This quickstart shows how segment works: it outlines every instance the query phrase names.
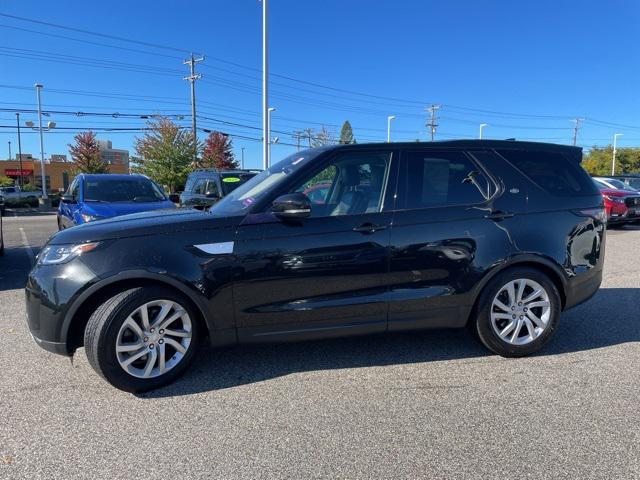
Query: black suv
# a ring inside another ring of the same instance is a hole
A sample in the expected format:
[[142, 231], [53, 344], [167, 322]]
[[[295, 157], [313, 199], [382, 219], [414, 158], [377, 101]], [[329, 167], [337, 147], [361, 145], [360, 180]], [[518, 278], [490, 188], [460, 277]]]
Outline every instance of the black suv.
[[210, 207], [219, 200], [256, 175], [260, 171], [254, 170], [228, 170], [206, 169], [199, 169], [189, 175], [183, 192], [181, 193], [179, 202], [180, 206], [193, 207], [197, 209], [206, 209]]
[[[561, 312], [590, 298], [600, 287], [604, 257], [605, 221], [602, 196], [580, 165], [582, 149], [541, 143], [469, 141], [343, 145], [313, 149], [291, 155], [237, 188], [206, 212], [191, 209], [149, 212], [94, 222], [57, 233], [41, 251], [26, 288], [28, 323], [34, 338], [44, 349], [69, 356], [83, 344], [92, 367], [112, 384], [126, 391], [143, 391], [166, 384], [182, 374], [193, 359], [197, 344], [207, 335], [213, 345], [304, 339], [415, 329], [471, 326], [487, 349], [507, 357], [528, 355], [545, 345], [557, 328]], [[315, 192], [312, 202], [305, 192]]]

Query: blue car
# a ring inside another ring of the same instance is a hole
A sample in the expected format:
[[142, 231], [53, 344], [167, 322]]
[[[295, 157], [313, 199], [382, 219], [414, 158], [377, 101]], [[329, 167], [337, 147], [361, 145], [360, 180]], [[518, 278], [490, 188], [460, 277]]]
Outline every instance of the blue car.
[[176, 208], [175, 204], [169, 200], [160, 187], [147, 177], [143, 175], [91, 174], [80, 174], [74, 179], [67, 192], [62, 196], [57, 215], [59, 230], [97, 220], [135, 213], [159, 209]]

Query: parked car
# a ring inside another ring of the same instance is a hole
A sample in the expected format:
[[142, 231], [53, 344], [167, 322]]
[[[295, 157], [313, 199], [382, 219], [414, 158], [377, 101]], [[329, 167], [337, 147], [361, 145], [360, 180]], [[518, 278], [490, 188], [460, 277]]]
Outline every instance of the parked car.
[[0, 256], [4, 256], [4, 249], [3, 228], [3, 218], [2, 218], [4, 214], [4, 199], [2, 195], [0, 195]]
[[[50, 351], [69, 356], [83, 344], [93, 369], [117, 388], [137, 392], [156, 388], [178, 378], [192, 362], [198, 345], [206, 336], [215, 345], [317, 338], [431, 328], [459, 328], [469, 325], [488, 349], [506, 357], [521, 357], [543, 348], [557, 329], [561, 312], [589, 299], [598, 290], [602, 277], [606, 220], [602, 195], [580, 165], [581, 148], [514, 141], [466, 141], [341, 145], [300, 151], [265, 170], [231, 192], [207, 212], [190, 209], [142, 213], [84, 225], [55, 234], [43, 248], [26, 286], [28, 325], [37, 344]], [[312, 203], [304, 193], [317, 184], [331, 184], [323, 203]]]
[[57, 215], [58, 226], [59, 230], [90, 222], [128, 214], [161, 209], [174, 209], [175, 205], [166, 196], [160, 187], [147, 177], [143, 175], [87, 174], [80, 174], [74, 179], [66, 193], [61, 197]]
[[180, 196], [180, 205], [184, 207], [192, 207], [198, 209], [206, 209], [210, 207], [222, 198], [256, 175], [260, 171], [254, 170], [228, 170], [206, 169], [200, 169], [191, 173], [188, 177], [184, 190]]
[[635, 191], [635, 189], [630, 187], [622, 181], [618, 179], [611, 177], [592, 177], [596, 180], [610, 189], [625, 190]]
[[594, 182], [601, 192], [604, 199], [608, 223], [612, 225], [636, 222], [640, 220], [640, 192], [633, 190], [624, 190], [611, 188], [599, 180], [594, 179]]
[[640, 190], [640, 174], [627, 174], [623, 175], [618, 175], [610, 177], [611, 178], [618, 180], [624, 183], [627, 187], [628, 190], [630, 186], [631, 189]]
[[25, 205], [38, 206], [38, 200], [41, 195], [39, 192], [31, 191], [23, 191], [20, 186], [15, 185], [10, 187], [0, 187], [0, 193], [4, 198], [6, 206], [20, 206]]

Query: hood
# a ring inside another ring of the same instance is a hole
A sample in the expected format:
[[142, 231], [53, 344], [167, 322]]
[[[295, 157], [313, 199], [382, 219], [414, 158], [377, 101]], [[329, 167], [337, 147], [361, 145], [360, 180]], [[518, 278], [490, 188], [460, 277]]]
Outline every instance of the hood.
[[154, 210], [172, 208], [176, 208], [174, 204], [168, 200], [163, 201], [149, 202], [118, 202], [110, 203], [88, 202], [83, 205], [82, 212], [91, 215], [106, 218]]
[[95, 221], [63, 230], [55, 234], [50, 240], [49, 244], [73, 244], [139, 236], [151, 236], [197, 230], [218, 229], [236, 225], [240, 223], [242, 217], [218, 217], [206, 212], [185, 208], [181, 209], [173, 208], [119, 216], [108, 219]]

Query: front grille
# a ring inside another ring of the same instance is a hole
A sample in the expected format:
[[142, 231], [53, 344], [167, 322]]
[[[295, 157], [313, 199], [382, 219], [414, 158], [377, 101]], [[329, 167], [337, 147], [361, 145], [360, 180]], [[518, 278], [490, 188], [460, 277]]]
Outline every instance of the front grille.
[[633, 208], [640, 206], [640, 196], [633, 196], [631, 197], [626, 197], [625, 200], [625, 205], [628, 207], [635, 207]]

